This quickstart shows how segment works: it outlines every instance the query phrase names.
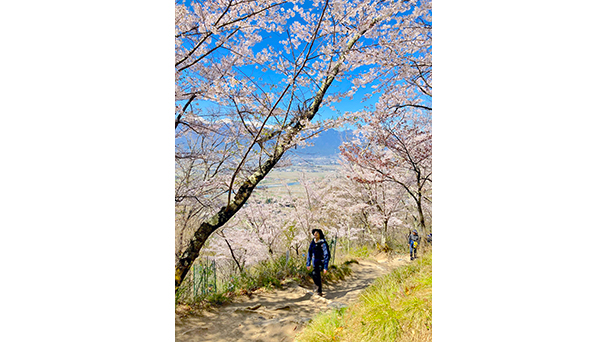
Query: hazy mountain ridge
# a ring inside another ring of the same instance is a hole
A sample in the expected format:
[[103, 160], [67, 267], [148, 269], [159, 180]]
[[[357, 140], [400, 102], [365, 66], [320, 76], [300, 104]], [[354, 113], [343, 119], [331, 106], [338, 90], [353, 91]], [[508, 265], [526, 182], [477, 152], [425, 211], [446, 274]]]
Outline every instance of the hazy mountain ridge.
[[292, 149], [292, 153], [298, 157], [306, 160], [315, 159], [338, 160], [340, 153], [339, 146], [345, 141], [352, 139], [353, 135], [352, 130], [340, 131], [334, 129], [330, 129], [322, 132], [317, 136], [306, 141], [312, 142], [312, 146], [299, 147]]
[[[330, 129], [320, 133], [315, 137], [309, 139], [306, 141], [313, 144], [311, 146], [295, 147], [290, 149], [288, 154], [293, 164], [309, 164], [326, 165], [337, 164], [340, 154], [339, 146], [345, 141], [352, 139], [353, 135], [353, 130], [338, 131], [334, 129]], [[176, 138], [176, 148], [178, 145], [182, 149], [187, 149], [187, 140], [184, 136]]]

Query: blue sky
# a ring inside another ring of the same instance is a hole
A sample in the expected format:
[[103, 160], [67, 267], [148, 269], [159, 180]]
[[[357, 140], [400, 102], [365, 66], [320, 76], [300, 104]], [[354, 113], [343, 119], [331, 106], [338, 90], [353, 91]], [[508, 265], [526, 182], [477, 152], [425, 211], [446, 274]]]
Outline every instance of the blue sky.
[[[352, 112], [364, 109], [364, 106], [372, 106], [381, 94], [375, 94], [368, 100], [363, 103], [362, 100], [365, 94], [372, 91], [371, 85], [378, 83], [377, 80], [374, 84], [369, 84], [364, 88], [362, 88], [354, 95], [352, 100], [344, 99], [342, 101], [332, 103], [331, 107], [327, 105], [322, 106], [319, 112], [315, 117], [315, 120], [331, 118], [348, 111]], [[283, 46], [278, 41], [285, 39], [287, 35], [274, 32], [262, 32], [263, 40], [254, 47], [253, 51], [256, 53], [267, 47], [271, 46], [277, 50], [283, 50]], [[256, 77], [261, 77], [267, 82], [272, 83], [279, 80], [283, 77], [270, 71], [263, 72], [262, 69], [252, 66], [244, 66], [239, 69], [249, 75]], [[351, 85], [349, 81], [344, 79], [340, 81], [335, 80], [329, 90], [329, 94], [348, 91]], [[194, 101], [201, 107], [207, 106], [206, 102], [202, 101]], [[356, 70], [356, 72], [361, 72], [365, 71], [370, 67], [363, 67]], [[298, 14], [296, 17], [291, 19], [290, 23], [296, 20], [300, 20]], [[310, 0], [308, 3], [308, 9], [312, 9]], [[177, 103], [183, 105], [187, 101], [181, 101]], [[231, 53], [224, 49], [222, 53]], [[298, 49], [303, 49], [303, 43]]]

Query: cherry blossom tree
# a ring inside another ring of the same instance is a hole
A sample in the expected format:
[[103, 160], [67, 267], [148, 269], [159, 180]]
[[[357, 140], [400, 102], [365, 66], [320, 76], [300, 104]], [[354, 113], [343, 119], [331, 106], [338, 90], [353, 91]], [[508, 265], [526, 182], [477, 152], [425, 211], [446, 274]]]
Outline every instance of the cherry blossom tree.
[[300, 178], [299, 183], [303, 189], [303, 196], [292, 196], [294, 214], [299, 226], [303, 227], [304, 231], [309, 232], [313, 228], [321, 228], [325, 231], [327, 236], [346, 239], [347, 244], [351, 241], [362, 239], [361, 241], [371, 240], [377, 247], [384, 250], [387, 246], [387, 242], [393, 235], [395, 231], [403, 232], [405, 225], [405, 220], [408, 215], [405, 201], [401, 200], [406, 197], [405, 191], [402, 187], [394, 183], [382, 181], [380, 177], [371, 171], [349, 163], [344, 163], [342, 168], [337, 174], [318, 180], [313, 181], [304, 175]]
[[318, 228], [323, 230], [327, 239], [331, 240], [336, 239], [346, 240], [348, 247], [351, 241], [359, 240], [358, 234], [362, 232], [363, 228], [357, 228], [351, 212], [346, 209], [352, 205], [352, 198], [342, 196], [340, 182], [345, 177], [331, 174], [321, 179], [311, 179], [303, 172], [299, 179], [298, 183], [302, 190], [302, 194], [297, 195], [286, 186], [287, 191], [291, 205], [291, 216], [295, 222], [294, 229], [300, 234], [291, 244], [297, 252], [300, 247], [307, 248], [311, 238], [311, 229]]
[[227, 280], [237, 273], [243, 273], [246, 268], [254, 265], [268, 258], [268, 250], [266, 246], [258, 240], [256, 234], [252, 231], [241, 225], [240, 222], [231, 222], [218, 230], [209, 238], [200, 254], [211, 257], [215, 260], [217, 269], [222, 279]]
[[264, 245], [271, 259], [277, 254], [281, 254], [287, 250], [286, 241], [284, 232], [291, 222], [289, 215], [290, 209], [281, 201], [273, 200], [267, 201], [252, 201], [250, 200], [240, 213], [240, 222], [254, 233], [259, 242]]
[[392, 231], [404, 226], [403, 220], [407, 216], [405, 203], [400, 200], [405, 194], [405, 190], [393, 183], [383, 181], [378, 175], [353, 163], [342, 162], [342, 176], [338, 192], [343, 197], [349, 199], [350, 205], [342, 204], [349, 214], [358, 218], [359, 223], [365, 229], [368, 236], [381, 251], [387, 249], [387, 243]]
[[[176, 108], [175, 113], [176, 145], [176, 230], [181, 227], [180, 242], [176, 244], [176, 291], [208, 238], [227, 223], [245, 204], [261, 180], [280, 163], [287, 151], [324, 129], [338, 125], [354, 117], [349, 116], [320, 120], [317, 115], [321, 109], [350, 96], [366, 86], [401, 89], [403, 84], [408, 84], [401, 97], [408, 101], [397, 102], [381, 96], [379, 101], [394, 107], [420, 105], [414, 98], [424, 83], [428, 47], [421, 43], [428, 37], [430, 9], [430, 1], [394, 1], [294, 0], [284, 1], [262, 0], [202, 0], [189, 3], [176, 3]], [[387, 62], [397, 57], [408, 57], [399, 61]]]
[[[373, 177], [360, 179], [362, 183], [381, 180], [393, 182], [402, 186], [415, 204], [416, 213], [415, 218], [417, 226], [426, 231], [430, 213], [432, 172], [432, 128], [431, 124], [432, 106], [432, 69], [431, 52], [432, 48], [430, 3], [421, 3], [420, 10], [421, 15], [415, 21], [420, 25], [413, 25], [411, 34], [402, 37], [390, 36], [378, 40], [380, 46], [399, 40], [400, 44], [393, 44], [391, 49], [368, 50], [367, 58], [383, 66], [381, 73], [376, 67], [369, 70], [384, 81], [379, 84], [372, 84], [373, 91], [367, 95], [380, 94], [378, 101], [371, 107], [349, 115], [362, 119], [356, 123], [361, 139], [345, 143], [341, 148], [342, 154], [347, 161], [373, 173]], [[373, 81], [371, 77], [366, 79], [369, 84]]]
[[372, 230], [371, 224], [367, 220], [366, 212], [367, 204], [361, 201], [361, 189], [360, 184], [353, 182], [347, 178], [341, 169], [337, 174], [326, 180], [327, 186], [321, 199], [322, 203], [324, 217], [332, 233], [343, 242], [345, 247], [350, 250], [353, 242], [359, 242], [363, 243], [367, 240], [375, 241], [375, 235], [371, 234]]
[[368, 120], [368, 124], [359, 129], [365, 139], [352, 141], [341, 146], [342, 155], [352, 164], [368, 171], [371, 175], [356, 178], [360, 183], [379, 182], [391, 182], [400, 185], [406, 192], [408, 197], [414, 202], [416, 214], [414, 217], [417, 225], [423, 232], [427, 231], [427, 218], [430, 214], [432, 171], [432, 134], [429, 126], [424, 126], [406, 117], [391, 116], [381, 121]]

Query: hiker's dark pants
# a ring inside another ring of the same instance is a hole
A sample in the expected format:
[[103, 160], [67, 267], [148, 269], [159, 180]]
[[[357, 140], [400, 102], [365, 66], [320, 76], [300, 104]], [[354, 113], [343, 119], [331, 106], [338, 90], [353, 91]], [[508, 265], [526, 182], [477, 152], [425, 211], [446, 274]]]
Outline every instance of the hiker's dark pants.
[[412, 246], [410, 246], [410, 257], [411, 257], [415, 258], [416, 256], [417, 248], [415, 248]]
[[318, 293], [322, 293], [322, 283], [321, 274], [323, 271], [323, 267], [322, 263], [317, 265], [313, 265], [312, 277], [315, 285], [317, 286], [316, 292]]

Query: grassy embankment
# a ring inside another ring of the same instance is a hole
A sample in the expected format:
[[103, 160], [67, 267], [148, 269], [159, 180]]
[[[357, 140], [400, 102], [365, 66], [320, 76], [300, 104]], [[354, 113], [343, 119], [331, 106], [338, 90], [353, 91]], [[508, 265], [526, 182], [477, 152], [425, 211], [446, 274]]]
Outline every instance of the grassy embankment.
[[295, 339], [299, 342], [313, 341], [317, 342], [328, 341], [410, 341], [419, 342], [432, 340], [432, 256], [430, 252], [414, 262], [402, 267], [383, 277], [379, 278], [363, 292], [356, 303], [347, 308], [337, 309], [318, 315], [310, 323]]
[[[259, 289], [280, 289], [285, 282], [294, 281], [302, 285], [308, 284], [312, 284], [310, 273], [306, 268], [304, 258], [300, 256], [291, 258], [287, 261], [284, 255], [276, 259], [264, 261], [252, 267], [246, 268], [243, 273], [233, 275], [229, 281], [218, 286], [218, 291], [212, 293], [202, 294], [196, 296], [192, 296], [192, 280], [189, 278], [184, 282], [176, 294], [176, 304], [187, 304], [191, 305], [202, 304], [203, 306], [210, 305], [220, 305], [232, 301], [233, 298], [240, 295], [247, 295]], [[351, 274], [351, 269], [348, 265], [349, 261], [338, 265], [331, 265], [327, 274], [323, 275], [324, 281], [334, 282], [342, 279]]]

